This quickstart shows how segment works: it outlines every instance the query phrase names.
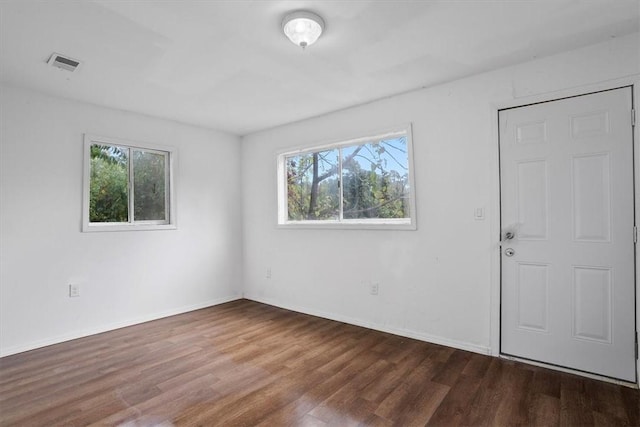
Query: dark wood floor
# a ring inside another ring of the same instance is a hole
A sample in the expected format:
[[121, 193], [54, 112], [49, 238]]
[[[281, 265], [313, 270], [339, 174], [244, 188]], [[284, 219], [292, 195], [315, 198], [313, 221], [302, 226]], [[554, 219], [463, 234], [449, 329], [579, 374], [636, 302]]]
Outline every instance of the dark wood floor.
[[640, 425], [640, 395], [638, 390], [409, 339], [242, 300], [0, 359], [0, 426], [82, 426], [87, 425], [168, 426], [176, 425], [229, 426], [306, 426], [521, 425]]

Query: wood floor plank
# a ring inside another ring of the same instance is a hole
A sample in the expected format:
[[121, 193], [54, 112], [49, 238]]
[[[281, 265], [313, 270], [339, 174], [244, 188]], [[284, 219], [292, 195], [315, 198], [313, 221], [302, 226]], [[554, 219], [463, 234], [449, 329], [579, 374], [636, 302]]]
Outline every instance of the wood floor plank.
[[411, 383], [403, 383], [395, 389], [378, 407], [374, 413], [385, 419], [392, 421], [397, 425], [410, 426], [424, 426], [431, 418], [445, 397], [450, 392], [450, 387], [441, 384], [429, 382]]
[[493, 421], [494, 424], [499, 425], [513, 424], [518, 425], [530, 425], [528, 406], [529, 404], [527, 398], [530, 397], [528, 393], [533, 374], [530, 370], [524, 369], [518, 364], [513, 364], [507, 371], [503, 386], [502, 398], [497, 408]]
[[475, 395], [481, 383], [481, 379], [473, 376], [468, 376], [461, 374], [455, 383], [440, 404], [433, 415], [426, 424], [434, 426], [449, 425], [453, 426], [462, 425]]
[[461, 373], [469, 376], [484, 377], [492, 359], [480, 354], [471, 354], [469, 359], [467, 363]]
[[452, 386], [457, 380], [462, 373], [464, 369], [471, 359], [471, 353], [462, 351], [452, 352], [451, 354], [439, 371], [432, 379], [432, 381], [445, 385]]
[[640, 425], [640, 393], [634, 389], [366, 329], [245, 300], [237, 301], [22, 353], [0, 359], [0, 426], [134, 426], [149, 425], [172, 426], [341, 426], [496, 425]]
[[626, 411], [626, 414], [629, 421], [629, 425], [640, 426], [640, 412], [639, 391], [621, 386], [620, 390]]
[[628, 425], [630, 421], [627, 416], [620, 388], [612, 384], [601, 382], [585, 382], [585, 391], [590, 399], [590, 406], [594, 412], [608, 416], [622, 421], [622, 423]]
[[487, 369], [482, 376], [477, 375], [477, 371], [473, 367], [468, 370], [466, 366], [463, 372], [471, 372], [464, 375], [469, 375], [473, 378], [480, 378], [481, 382], [464, 415], [460, 424], [473, 426], [482, 425], [492, 425], [499, 405], [507, 391], [506, 385], [499, 381], [504, 378], [503, 373], [506, 367], [504, 363], [498, 359], [492, 358], [488, 358]]
[[269, 414], [259, 425], [267, 426], [282, 425], [275, 421], [285, 421], [285, 425], [293, 425], [302, 424], [306, 422], [313, 423], [320, 422], [326, 425], [326, 422], [312, 416], [311, 413], [315, 408], [319, 406], [344, 385], [350, 382], [358, 373], [350, 367], [330, 376], [325, 376], [324, 381], [306, 391], [301, 397], [294, 401]]
[[590, 404], [590, 400], [584, 385], [585, 381], [581, 378], [575, 376], [563, 375], [561, 379], [561, 404], [560, 421], [562, 425], [591, 425], [595, 424]]
[[555, 398], [560, 399], [561, 389], [561, 376], [556, 372], [541, 368], [535, 367], [532, 369], [533, 373], [533, 377], [530, 386], [530, 392], [533, 394], [543, 394]]
[[[560, 400], [561, 399], [544, 394], [537, 394], [532, 396], [528, 412], [528, 419], [531, 425], [544, 427], [545, 426], [554, 426], [559, 425], [560, 415]], [[595, 425], [604, 425], [599, 423]]]
[[353, 359], [348, 367], [343, 367], [341, 371], [348, 369], [349, 379], [344, 381], [324, 400], [308, 413], [331, 425], [347, 423], [361, 422], [372, 414], [375, 404], [362, 398], [361, 391], [388, 367], [389, 363], [383, 360], [376, 360], [372, 354]]

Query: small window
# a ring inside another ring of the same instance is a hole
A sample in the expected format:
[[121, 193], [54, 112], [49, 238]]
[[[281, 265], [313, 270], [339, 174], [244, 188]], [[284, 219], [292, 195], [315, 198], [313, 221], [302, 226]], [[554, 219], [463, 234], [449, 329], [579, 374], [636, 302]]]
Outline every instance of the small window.
[[284, 226], [321, 227], [331, 226], [353, 228], [396, 228], [415, 229], [415, 215], [410, 126], [403, 129], [371, 136], [280, 154], [278, 158], [278, 175], [279, 201], [278, 224]]
[[172, 168], [176, 149], [94, 136], [85, 135], [84, 199], [83, 214], [83, 231], [119, 231], [126, 230], [175, 228], [175, 214], [173, 206], [173, 183]]

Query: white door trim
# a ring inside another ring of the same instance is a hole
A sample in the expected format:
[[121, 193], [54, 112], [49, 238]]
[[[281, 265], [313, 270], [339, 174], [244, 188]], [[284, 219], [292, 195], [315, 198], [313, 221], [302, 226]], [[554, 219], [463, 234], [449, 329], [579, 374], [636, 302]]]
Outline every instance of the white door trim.
[[[490, 271], [491, 285], [490, 305], [491, 309], [490, 318], [490, 341], [491, 355], [500, 357], [500, 307], [501, 299], [500, 288], [501, 284], [500, 219], [500, 184], [499, 133], [498, 114], [499, 110], [550, 101], [628, 86], [632, 86], [632, 90], [634, 106], [637, 112], [637, 120], [640, 120], [640, 74], [627, 77], [610, 80], [603, 82], [518, 98], [511, 98], [489, 104], [490, 119], [492, 124], [492, 136], [494, 143], [494, 152], [491, 163], [491, 169], [493, 173], [493, 181], [491, 195], [491, 201], [492, 211], [497, 214], [491, 216], [490, 226], [491, 236], [491, 267]], [[640, 123], [637, 122], [633, 132], [634, 156], [634, 191], [635, 223], [640, 225], [640, 197], [638, 193], [640, 189], [640, 147]], [[635, 286], [636, 306], [636, 331], [640, 331], [640, 289], [638, 285], [638, 277], [636, 276]], [[635, 262], [636, 272], [640, 275], [640, 251], [636, 247]], [[636, 370], [638, 382], [635, 386], [640, 386], [640, 360], [636, 360]], [[567, 370], [579, 375], [586, 376], [584, 372]]]

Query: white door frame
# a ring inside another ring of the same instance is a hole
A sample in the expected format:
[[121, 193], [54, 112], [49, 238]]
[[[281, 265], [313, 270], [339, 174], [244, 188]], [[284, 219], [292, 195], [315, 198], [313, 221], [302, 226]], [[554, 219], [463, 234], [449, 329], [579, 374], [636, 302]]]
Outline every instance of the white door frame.
[[[640, 76], [633, 76], [589, 85], [587, 85], [492, 103], [490, 109], [492, 124], [492, 137], [495, 142], [491, 168], [493, 172], [492, 198], [491, 205], [495, 214], [491, 216], [490, 228], [491, 232], [491, 296], [490, 341], [491, 355], [498, 357], [503, 357], [500, 353], [500, 337], [501, 269], [500, 264], [501, 260], [500, 239], [501, 234], [500, 221], [501, 210], [500, 191], [499, 134], [498, 114], [499, 110], [550, 101], [628, 86], [632, 86], [633, 103], [636, 110], [636, 125], [633, 131], [634, 157], [634, 191], [635, 223], [640, 226], [640, 197], [638, 193], [640, 189], [640, 116]], [[636, 273], [635, 288], [635, 311], [636, 331], [640, 333], [640, 289], [638, 285], [638, 275], [640, 275], [640, 259], [638, 247], [636, 245], [635, 262]], [[628, 385], [629, 383], [614, 380], [569, 369], [540, 364], [549, 368]], [[640, 386], [640, 360], [636, 360], [636, 372], [638, 380], [636, 386]]]

